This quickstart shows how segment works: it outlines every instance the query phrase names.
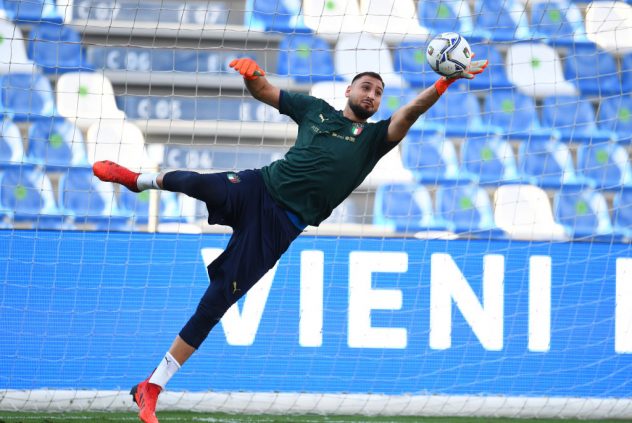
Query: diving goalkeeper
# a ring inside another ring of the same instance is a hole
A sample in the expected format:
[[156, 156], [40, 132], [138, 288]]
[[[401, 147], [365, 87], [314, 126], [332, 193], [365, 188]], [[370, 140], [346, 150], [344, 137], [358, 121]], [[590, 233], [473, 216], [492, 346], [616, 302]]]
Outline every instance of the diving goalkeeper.
[[298, 123], [298, 134], [295, 144], [284, 157], [260, 169], [208, 174], [186, 171], [172, 171], [164, 173], [135, 173], [111, 161], [95, 162], [93, 172], [100, 180], [119, 183], [135, 193], [152, 188], [184, 193], [206, 203], [209, 214], [208, 223], [232, 226], [233, 233], [224, 252], [207, 267], [210, 283], [191, 319], [186, 323], [157, 367], [147, 379], [132, 388], [131, 393], [140, 410], [139, 417], [145, 423], [158, 422], [155, 412], [158, 396], [170, 379], [199, 347], [230, 306], [242, 297], [278, 260], [307, 225], [318, 226], [364, 180], [379, 160], [402, 140], [416, 120], [434, 104], [450, 85], [459, 78], [471, 79], [486, 68], [487, 60], [473, 61], [467, 71], [452, 79], [442, 78], [392, 115], [389, 119], [373, 123], [366, 122], [379, 108], [385, 85], [380, 75], [373, 72], [364, 72], [355, 76], [345, 92], [348, 101], [343, 111], [337, 111], [326, 102], [308, 95], [284, 91], [273, 85], [265, 77], [265, 73], [252, 58], [239, 58], [229, 64], [243, 76], [245, 85], [254, 98], [275, 108]]

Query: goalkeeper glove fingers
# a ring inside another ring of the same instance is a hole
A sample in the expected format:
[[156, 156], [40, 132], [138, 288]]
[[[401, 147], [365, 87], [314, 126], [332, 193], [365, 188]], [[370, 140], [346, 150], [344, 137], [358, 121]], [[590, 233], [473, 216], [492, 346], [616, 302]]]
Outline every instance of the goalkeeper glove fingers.
[[472, 61], [468, 67], [458, 75], [456, 77], [450, 78], [443, 77], [436, 81], [434, 85], [439, 95], [444, 94], [448, 87], [457, 80], [463, 78], [471, 80], [477, 75], [483, 72], [488, 65], [488, 60], [479, 60], [477, 61]]
[[229, 66], [237, 71], [247, 80], [254, 80], [261, 76], [265, 76], [265, 71], [259, 67], [259, 66], [253, 59], [247, 58], [234, 59], [234, 60], [230, 62]]

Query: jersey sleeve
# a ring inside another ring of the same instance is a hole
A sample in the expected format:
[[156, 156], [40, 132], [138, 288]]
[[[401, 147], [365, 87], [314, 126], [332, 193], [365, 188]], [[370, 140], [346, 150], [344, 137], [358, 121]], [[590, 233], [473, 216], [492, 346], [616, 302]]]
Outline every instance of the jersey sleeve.
[[309, 110], [313, 108], [314, 103], [319, 100], [314, 97], [300, 93], [294, 93], [282, 90], [281, 91], [279, 105], [279, 112], [292, 118], [296, 123], [300, 124]]
[[378, 160], [388, 153], [391, 150], [398, 145], [401, 141], [397, 141], [391, 142], [387, 140], [388, 134], [388, 128], [391, 122], [391, 117], [375, 124], [379, 126], [376, 135], [377, 140], [376, 159]]

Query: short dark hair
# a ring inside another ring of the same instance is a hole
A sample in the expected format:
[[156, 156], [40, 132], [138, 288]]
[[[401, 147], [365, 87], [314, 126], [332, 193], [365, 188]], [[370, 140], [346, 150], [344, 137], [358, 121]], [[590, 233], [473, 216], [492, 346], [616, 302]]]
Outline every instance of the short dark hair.
[[378, 73], [370, 71], [365, 71], [367, 72], [362, 72], [356, 75], [352, 80], [352, 84], [357, 80], [364, 76], [367, 76], [372, 77], [381, 81], [383, 88], [386, 87], [382, 78]]

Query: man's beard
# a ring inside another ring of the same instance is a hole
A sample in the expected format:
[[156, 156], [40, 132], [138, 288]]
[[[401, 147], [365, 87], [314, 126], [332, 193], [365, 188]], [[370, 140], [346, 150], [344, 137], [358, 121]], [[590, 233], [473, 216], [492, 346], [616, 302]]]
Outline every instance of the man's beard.
[[362, 106], [349, 100], [348, 103], [350, 108], [357, 117], [363, 120], [366, 120], [372, 116], [375, 112], [364, 109]]

